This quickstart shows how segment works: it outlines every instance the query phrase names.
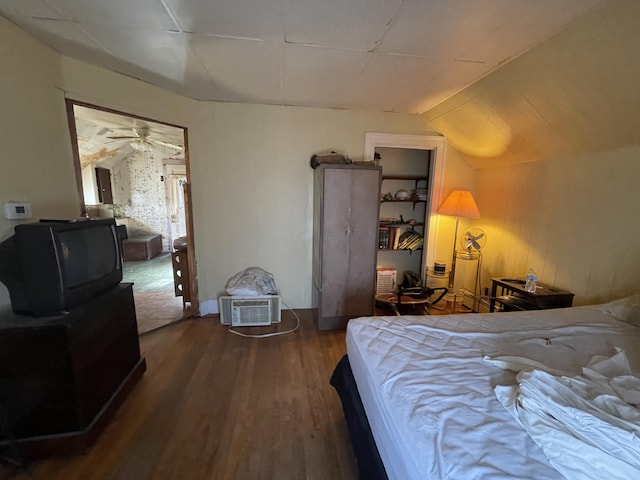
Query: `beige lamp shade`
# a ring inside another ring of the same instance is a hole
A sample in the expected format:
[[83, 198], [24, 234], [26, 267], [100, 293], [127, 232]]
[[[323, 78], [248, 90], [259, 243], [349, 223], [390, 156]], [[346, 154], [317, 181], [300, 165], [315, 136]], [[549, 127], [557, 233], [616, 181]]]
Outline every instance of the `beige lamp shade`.
[[438, 210], [438, 214], [469, 218], [480, 218], [480, 213], [474, 200], [472, 194], [468, 191], [464, 191], [454, 190], [442, 204]]

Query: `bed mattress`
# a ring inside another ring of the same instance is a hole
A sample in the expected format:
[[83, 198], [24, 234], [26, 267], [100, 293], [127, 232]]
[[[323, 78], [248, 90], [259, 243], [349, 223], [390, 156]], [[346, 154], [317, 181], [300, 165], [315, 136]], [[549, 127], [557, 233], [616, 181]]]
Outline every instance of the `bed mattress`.
[[640, 371], [640, 329], [620, 319], [621, 306], [608, 304], [541, 311], [438, 316], [366, 317], [350, 320], [347, 329], [347, 353], [376, 444], [389, 478], [401, 480], [439, 478], [465, 479], [478, 478], [563, 478], [551, 464], [544, 453], [496, 398], [493, 387], [516, 384], [516, 373], [499, 367], [491, 359], [520, 358], [546, 366], [550, 370], [577, 375], [593, 356], [612, 355], [619, 348], [625, 350], [634, 371]]

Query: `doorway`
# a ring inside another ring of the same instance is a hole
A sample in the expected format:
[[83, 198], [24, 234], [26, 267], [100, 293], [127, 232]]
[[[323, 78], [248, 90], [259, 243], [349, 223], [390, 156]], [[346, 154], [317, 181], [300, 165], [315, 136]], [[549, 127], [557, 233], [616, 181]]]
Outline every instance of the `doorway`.
[[[71, 100], [67, 100], [68, 121], [75, 163], [76, 176], [82, 215], [93, 218], [110, 217], [115, 219], [122, 241], [123, 265], [123, 281], [132, 282], [139, 333], [145, 333], [190, 316], [197, 311], [195, 299], [189, 298], [188, 303], [176, 286], [172, 258], [176, 242], [193, 253], [192, 241], [188, 195], [189, 179], [187, 133], [185, 128], [158, 121]], [[190, 254], [189, 263], [196, 263]], [[181, 280], [195, 282], [193, 278]]]
[[[437, 225], [438, 220], [437, 209], [441, 202], [444, 174], [446, 139], [440, 136], [432, 136], [377, 133], [365, 133], [365, 159], [374, 159], [379, 151], [394, 152], [404, 152], [412, 158], [417, 153], [417, 160], [403, 160], [404, 165], [419, 164], [418, 170], [406, 172], [398, 170], [391, 170], [396, 178], [390, 178], [391, 189], [395, 192], [394, 188], [404, 189], [402, 183], [392, 183], [408, 173], [415, 174], [407, 176], [413, 181], [425, 174], [425, 184], [416, 183], [415, 188], [425, 187], [425, 209], [421, 214], [424, 218], [422, 229], [423, 243], [421, 247], [423, 249], [418, 274], [422, 282], [426, 282], [428, 265], [434, 265]], [[417, 221], [422, 224], [422, 218]], [[406, 181], [405, 177], [400, 182]], [[383, 178], [385, 174], [383, 166]]]

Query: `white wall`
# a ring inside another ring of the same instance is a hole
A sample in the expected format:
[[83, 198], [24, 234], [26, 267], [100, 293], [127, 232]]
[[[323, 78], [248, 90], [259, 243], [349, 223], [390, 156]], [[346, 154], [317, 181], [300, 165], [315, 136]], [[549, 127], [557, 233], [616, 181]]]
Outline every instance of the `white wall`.
[[297, 308], [311, 307], [311, 274], [313, 171], [308, 163], [312, 154], [332, 149], [348, 154], [354, 161], [363, 161], [364, 137], [366, 131], [419, 134], [428, 133], [424, 122], [415, 116], [307, 108], [228, 104], [202, 104], [200, 120], [193, 134], [196, 139], [192, 144], [192, 168], [194, 207], [201, 299], [214, 299], [223, 292], [227, 279], [247, 267], [258, 266], [274, 274], [278, 286], [286, 302]]
[[[2, 71], [0, 75], [0, 131], [2, 135], [0, 159], [0, 205], [12, 200], [31, 202], [33, 221], [42, 218], [77, 217], [80, 213], [80, 202], [75, 180], [70, 141], [67, 129], [63, 94], [60, 89], [61, 75], [58, 55], [54, 52], [20, 31], [0, 16], [0, 63]], [[18, 221], [8, 221], [0, 214], [0, 242], [13, 234], [13, 230]], [[8, 304], [8, 294], [4, 285], [0, 284], [0, 304]]]
[[[0, 164], [0, 204], [11, 200], [30, 201], [34, 219], [45, 217], [74, 217], [80, 214], [79, 198], [76, 186], [70, 139], [67, 128], [63, 94], [60, 89], [61, 73], [57, 54], [25, 34], [0, 17], [0, 64], [3, 72], [0, 76], [0, 103], [2, 110], [0, 117], [0, 130], [2, 137]], [[7, 220], [0, 214], [0, 240], [12, 234], [15, 223]]]
[[112, 187], [114, 195], [114, 203], [126, 218], [126, 223], [129, 236], [152, 233], [162, 235], [162, 251], [171, 251], [170, 240], [169, 214], [165, 188], [165, 183], [162, 179], [163, 173], [163, 148], [155, 148], [148, 152], [134, 152], [117, 164], [111, 169], [112, 175]]
[[491, 277], [523, 276], [529, 267], [533, 267], [542, 281], [576, 293], [575, 304], [596, 303], [636, 292], [640, 283], [640, 224], [638, 220], [640, 164], [640, 147], [633, 147], [609, 152], [580, 155], [549, 161], [479, 171], [479, 204], [483, 205], [484, 216], [476, 222], [489, 233], [484, 259], [486, 284]]

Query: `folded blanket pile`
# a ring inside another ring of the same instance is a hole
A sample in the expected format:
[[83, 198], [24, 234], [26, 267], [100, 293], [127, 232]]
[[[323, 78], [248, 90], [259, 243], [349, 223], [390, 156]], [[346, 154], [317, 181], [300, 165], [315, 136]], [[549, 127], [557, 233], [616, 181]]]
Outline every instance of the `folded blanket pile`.
[[539, 446], [556, 469], [567, 478], [596, 479], [621, 479], [640, 478], [640, 379], [631, 372], [625, 352], [619, 349], [612, 357], [594, 357], [582, 370], [582, 375], [568, 376], [547, 369], [538, 362], [529, 362], [523, 358], [486, 359], [506, 369], [523, 368], [517, 377], [518, 386], [499, 386], [494, 389], [495, 395], [501, 403], [523, 427]]

